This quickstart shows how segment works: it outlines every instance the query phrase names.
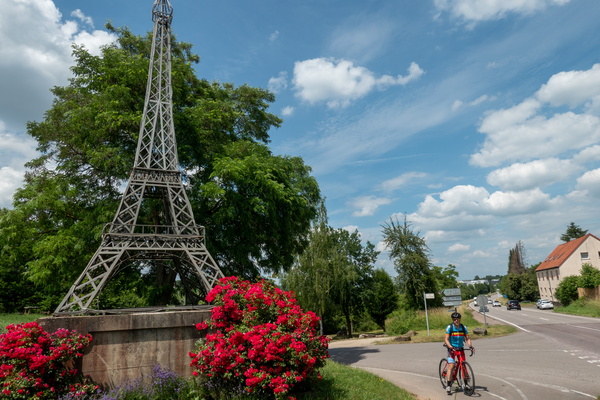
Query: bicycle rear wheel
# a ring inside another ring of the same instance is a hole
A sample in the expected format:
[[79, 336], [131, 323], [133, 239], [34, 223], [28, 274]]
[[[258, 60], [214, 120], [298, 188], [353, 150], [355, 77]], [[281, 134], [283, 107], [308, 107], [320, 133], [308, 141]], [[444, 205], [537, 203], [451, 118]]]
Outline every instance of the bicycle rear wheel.
[[470, 396], [474, 394], [475, 388], [475, 379], [474, 375], [473, 370], [469, 363], [465, 361], [462, 365], [459, 375], [459, 379], [465, 395]]
[[439, 366], [439, 377], [443, 388], [446, 388], [447, 382], [447, 372], [448, 362], [446, 358], [442, 358], [440, 361]]

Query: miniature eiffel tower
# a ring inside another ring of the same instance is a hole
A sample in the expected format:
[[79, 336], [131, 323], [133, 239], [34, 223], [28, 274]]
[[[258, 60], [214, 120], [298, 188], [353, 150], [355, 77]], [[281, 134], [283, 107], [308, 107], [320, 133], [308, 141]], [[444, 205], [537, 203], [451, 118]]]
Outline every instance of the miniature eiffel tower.
[[[180, 277], [188, 296], [195, 296], [194, 301], [201, 298], [194, 293], [200, 288], [206, 294], [223, 274], [207, 250], [204, 243], [204, 227], [195, 224], [193, 213], [183, 185], [178, 159], [173, 117], [171, 74], [171, 25], [173, 9], [169, 0], [155, 0], [152, 11], [154, 24], [152, 48], [144, 108], [134, 166], [114, 220], [105, 226], [100, 246], [86, 267], [57, 308], [55, 314], [89, 311], [93, 301], [125, 262], [144, 260], [172, 260], [170, 265]], [[159, 199], [163, 206], [160, 225], [138, 224], [143, 202], [148, 199]]]

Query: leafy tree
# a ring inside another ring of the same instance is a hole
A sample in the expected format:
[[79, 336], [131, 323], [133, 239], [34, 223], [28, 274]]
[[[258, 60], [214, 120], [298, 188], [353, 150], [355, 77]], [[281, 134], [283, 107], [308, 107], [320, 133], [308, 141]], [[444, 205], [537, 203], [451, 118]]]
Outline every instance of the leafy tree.
[[594, 267], [588, 263], [584, 263], [581, 268], [578, 287], [587, 288], [594, 288], [600, 285], [600, 270]]
[[[123, 185], [133, 164], [144, 100], [151, 43], [151, 33], [144, 37], [133, 35], [128, 29], [106, 26], [119, 37], [117, 42], [104, 48], [101, 56], [94, 56], [81, 47], [73, 48], [76, 64], [72, 69], [74, 76], [67, 86], [52, 89], [55, 98], [43, 121], [28, 123], [28, 133], [37, 140], [40, 156], [28, 163], [24, 186], [15, 193], [13, 209], [4, 216], [9, 223], [0, 227], [0, 247], [9, 242], [9, 261], [0, 261], [0, 268], [23, 268], [26, 278], [38, 286], [38, 291], [55, 307], [98, 247], [104, 223], [111, 221], [118, 206]], [[320, 198], [318, 184], [301, 158], [273, 155], [268, 147], [270, 129], [280, 126], [282, 120], [267, 111], [275, 96], [264, 89], [211, 82], [197, 78], [192, 65], [200, 60], [191, 50], [191, 45], [172, 40], [172, 76], [175, 130], [177, 135], [179, 159], [190, 201], [198, 223], [206, 227], [207, 248], [219, 263], [225, 274], [248, 278], [288, 269], [307, 243], [307, 235]], [[147, 270], [156, 283], [174, 282], [175, 276], [166, 277], [158, 263], [146, 263], [130, 272], [136, 276]], [[19, 242], [11, 241], [14, 230], [20, 226], [26, 227]], [[149, 203], [150, 209], [142, 211], [151, 224], [155, 205]], [[150, 295], [138, 286], [140, 297], [149, 299]], [[148, 280], [141, 279], [140, 285], [148, 285]]]
[[364, 304], [365, 291], [369, 286], [374, 263], [378, 254], [375, 250], [374, 245], [369, 242], [363, 245], [357, 232], [350, 233], [342, 229], [335, 229], [327, 225], [326, 211], [323, 204], [321, 204], [319, 215], [309, 235], [309, 244], [306, 250], [298, 257], [297, 261], [291, 270], [281, 278], [282, 285], [287, 289], [295, 291], [299, 304], [305, 309], [311, 310], [322, 316], [324, 320], [331, 321], [336, 313], [340, 313], [345, 321], [348, 336], [352, 334], [353, 318], [363, 310]]
[[398, 308], [398, 302], [399, 298], [395, 284], [389, 274], [383, 269], [376, 269], [373, 273], [370, 288], [366, 293], [365, 306], [369, 314], [376, 324], [386, 332], [385, 323], [387, 316]]
[[401, 294], [405, 295], [408, 307], [412, 309], [424, 308], [423, 293], [432, 292], [437, 292], [438, 290], [431, 263], [429, 259], [429, 249], [424, 239], [419, 236], [419, 232], [414, 232], [404, 214], [404, 220], [402, 224], [397, 220], [392, 219], [383, 226], [384, 243], [385, 243], [390, 252], [390, 258], [393, 260], [395, 268], [398, 273], [398, 282]]
[[431, 267], [432, 272], [437, 282], [437, 286], [439, 289], [450, 288], [454, 288], [458, 287], [458, 278], [459, 274], [456, 270], [456, 266], [450, 263], [447, 267], [443, 268], [436, 266]]
[[508, 274], [521, 274], [526, 271], [525, 260], [525, 252], [524, 245], [522, 241], [518, 241], [514, 249], [509, 250], [509, 257]]
[[578, 294], [579, 276], [574, 275], [565, 277], [559, 284], [555, 291], [554, 295], [560, 302], [564, 306], [568, 306], [572, 302], [578, 299]]
[[568, 242], [573, 239], [576, 239], [580, 237], [585, 236], [588, 232], [588, 230], [584, 230], [573, 222], [571, 222], [567, 227], [567, 228], [566, 232], [561, 235], [560, 239], [564, 242]]
[[503, 278], [499, 285], [501, 292], [505, 294], [511, 299], [526, 300], [532, 301], [539, 297], [539, 289], [535, 273], [537, 265], [528, 269], [524, 272], [520, 274], [515, 274], [513, 273], [509, 274]]

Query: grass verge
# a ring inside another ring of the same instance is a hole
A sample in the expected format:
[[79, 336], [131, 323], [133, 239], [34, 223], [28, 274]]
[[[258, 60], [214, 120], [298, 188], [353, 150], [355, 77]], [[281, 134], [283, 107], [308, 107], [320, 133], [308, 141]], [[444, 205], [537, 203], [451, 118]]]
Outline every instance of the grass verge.
[[366, 371], [343, 365], [329, 359], [321, 372], [323, 379], [311, 387], [311, 391], [297, 394], [297, 400], [385, 400], [416, 400], [415, 396], [393, 384]]
[[29, 322], [32, 322], [38, 319], [38, 318], [47, 317], [47, 315], [39, 314], [0, 314], [0, 333], [5, 332], [5, 327], [11, 324], [17, 324]]

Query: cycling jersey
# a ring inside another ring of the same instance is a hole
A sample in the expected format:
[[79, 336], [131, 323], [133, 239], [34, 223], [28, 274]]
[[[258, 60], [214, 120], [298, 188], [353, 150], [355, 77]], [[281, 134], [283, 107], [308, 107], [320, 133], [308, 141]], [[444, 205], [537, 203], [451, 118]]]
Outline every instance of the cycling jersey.
[[457, 348], [464, 348], [464, 341], [467, 334], [468, 336], [468, 329], [462, 324], [459, 325], [459, 327], [454, 326], [454, 324], [449, 324], [446, 329], [446, 334], [449, 334], [449, 341], [452, 347]]

